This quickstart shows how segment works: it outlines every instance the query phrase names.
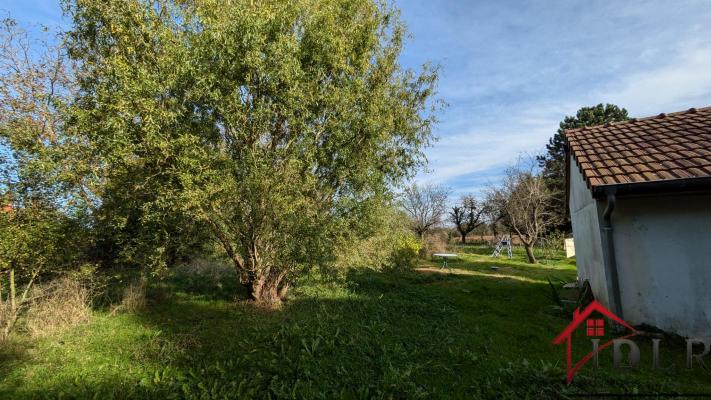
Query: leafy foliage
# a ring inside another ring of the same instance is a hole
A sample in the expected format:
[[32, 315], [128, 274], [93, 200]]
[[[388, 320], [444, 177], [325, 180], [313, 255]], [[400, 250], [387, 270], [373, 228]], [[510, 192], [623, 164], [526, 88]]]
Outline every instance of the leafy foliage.
[[[371, 208], [386, 201], [391, 187], [410, 175], [423, 161], [421, 148], [429, 143], [433, 118], [431, 101], [437, 72], [427, 68], [420, 74], [400, 68], [397, 62], [405, 30], [393, 11], [370, 1], [238, 1], [160, 2], [133, 0], [102, 2], [78, 0], [67, 7], [75, 23], [71, 36], [71, 55], [82, 66], [79, 97], [71, 121], [101, 157], [100, 177], [104, 204], [115, 208], [105, 214], [110, 226], [201, 226], [221, 245], [255, 299], [273, 301], [285, 295], [293, 277], [310, 265], [322, 265], [334, 259], [333, 247], [346, 232], [357, 229]], [[172, 232], [150, 229], [160, 242], [172, 236]], [[168, 249], [159, 246], [156, 263], [160, 265]], [[126, 203], [134, 214], [114, 212]]]
[[415, 266], [422, 243], [402, 221], [408, 218], [402, 211], [392, 206], [384, 206], [373, 209], [370, 217], [373, 221], [370, 225], [373, 230], [364, 235], [351, 237], [348, 242], [344, 242], [340, 249], [336, 262], [339, 270], [345, 272], [352, 268], [369, 268], [377, 270], [409, 269]]
[[78, 204], [67, 197], [74, 189], [70, 163], [77, 155], [71, 151], [78, 148], [63, 135], [64, 122], [62, 115], [68, 104], [72, 91], [71, 66], [67, 63], [61, 46], [46, 42], [36, 43], [14, 20], [7, 18], [0, 22], [0, 229], [0, 273], [13, 269], [21, 278], [58, 271], [80, 262], [88, 247], [87, 224], [86, 215]]

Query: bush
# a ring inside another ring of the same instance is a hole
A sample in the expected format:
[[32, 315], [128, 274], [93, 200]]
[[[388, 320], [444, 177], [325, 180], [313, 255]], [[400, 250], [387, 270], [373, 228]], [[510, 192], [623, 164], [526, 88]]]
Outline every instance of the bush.
[[378, 270], [389, 269], [405, 269], [414, 267], [417, 261], [417, 257], [421, 244], [414, 234], [403, 224], [405, 218], [400, 211], [394, 208], [384, 207], [377, 216], [373, 217], [378, 223], [368, 237], [362, 238], [355, 238], [350, 241], [341, 245], [341, 250], [335, 263], [336, 267], [341, 269], [354, 268], [370, 268]]
[[47, 283], [35, 286], [31, 292], [30, 303], [25, 322], [24, 328], [29, 335], [34, 337], [47, 335], [69, 327], [87, 322], [91, 316], [91, 291], [77, 280], [67, 277], [62, 277]]
[[122, 300], [118, 306], [114, 308], [113, 313], [119, 312], [128, 313], [135, 313], [144, 309], [146, 304], [146, 289], [147, 285], [145, 279], [137, 279], [126, 287], [124, 290]]
[[439, 232], [435, 231], [436, 232], [431, 232], [425, 235], [420, 252], [419, 250], [420, 257], [425, 258], [431, 257], [435, 253], [443, 253], [448, 251], [447, 240], [447, 233], [440, 231]]
[[544, 258], [556, 258], [561, 252], [565, 250], [564, 243], [566, 236], [563, 232], [559, 231], [552, 231], [543, 238], [541, 239], [540, 244], [541, 251]]
[[390, 250], [389, 265], [392, 269], [408, 269], [416, 267], [419, 252], [422, 244], [417, 240], [415, 236], [411, 234], [404, 234], [396, 238], [395, 246]]

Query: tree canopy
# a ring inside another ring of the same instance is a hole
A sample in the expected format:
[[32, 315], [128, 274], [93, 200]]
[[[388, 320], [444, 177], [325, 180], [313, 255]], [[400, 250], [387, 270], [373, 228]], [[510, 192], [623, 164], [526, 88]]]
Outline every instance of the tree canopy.
[[[388, 198], [391, 190], [425, 161], [421, 149], [430, 143], [435, 104], [432, 99], [437, 78], [436, 70], [425, 66], [421, 72], [402, 69], [397, 62], [405, 32], [394, 9], [369, 0], [230, 1], [207, 0], [181, 1], [122, 0], [107, 2], [77, 0], [65, 6], [74, 23], [70, 35], [70, 54], [80, 67], [78, 95], [70, 116], [73, 133], [87, 140], [99, 160], [92, 175], [101, 183], [98, 195], [106, 212], [101, 215], [113, 225], [172, 226], [187, 230], [193, 225], [204, 226], [228, 255], [254, 299], [274, 301], [284, 296], [297, 271], [332, 259], [334, 245], [346, 235], [367, 231], [368, 209]], [[166, 229], [150, 229], [154, 243], [167, 243], [174, 233]], [[158, 246], [155, 260], [160, 263], [167, 248]]]
[[449, 189], [440, 185], [428, 184], [420, 185], [414, 183], [404, 189], [402, 196], [401, 204], [409, 219], [409, 224], [414, 233], [421, 239], [423, 238], [426, 233], [440, 224], [446, 212], [446, 204], [449, 193]]
[[556, 216], [551, 211], [552, 193], [548, 188], [542, 175], [537, 173], [534, 169], [532, 163], [527, 160], [519, 160], [518, 163], [508, 168], [500, 185], [491, 187], [487, 196], [489, 207], [498, 210], [498, 214], [502, 216], [501, 221], [519, 238], [525, 249], [529, 263], [536, 263], [536, 259], [532, 249], [545, 232], [557, 223]]

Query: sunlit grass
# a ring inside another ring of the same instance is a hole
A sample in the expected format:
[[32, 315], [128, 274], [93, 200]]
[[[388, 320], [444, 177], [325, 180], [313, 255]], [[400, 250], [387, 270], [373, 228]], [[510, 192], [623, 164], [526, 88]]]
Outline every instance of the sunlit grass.
[[[437, 261], [422, 261], [421, 270], [383, 273], [367, 270], [354, 270], [338, 280], [312, 274], [301, 281], [282, 308], [261, 308], [239, 298], [243, 295], [234, 282], [204, 281], [177, 276], [150, 288], [146, 309], [133, 314], [112, 314], [108, 311], [95, 311], [90, 322], [50, 337], [34, 340], [18, 338], [0, 353], [0, 398], [324, 398], [560, 398], [560, 393], [613, 392], [710, 392], [711, 374], [697, 370], [690, 372], [679, 367], [664, 373], [649, 369], [649, 339], [641, 339], [644, 369], [623, 373], [609, 368], [609, 354], [603, 357], [600, 371], [584, 368], [570, 387], [564, 384], [564, 350], [549, 343], [567, 324], [571, 317], [554, 305], [548, 280], [565, 283], [576, 278], [574, 262], [555, 254], [536, 265], [527, 264], [518, 249], [513, 260], [489, 258], [488, 249], [470, 246], [454, 249], [462, 257], [450, 263], [452, 270], [440, 270]], [[673, 362], [683, 353], [683, 343], [665, 342], [663, 360]], [[575, 345], [584, 350], [588, 340], [579, 337]]]

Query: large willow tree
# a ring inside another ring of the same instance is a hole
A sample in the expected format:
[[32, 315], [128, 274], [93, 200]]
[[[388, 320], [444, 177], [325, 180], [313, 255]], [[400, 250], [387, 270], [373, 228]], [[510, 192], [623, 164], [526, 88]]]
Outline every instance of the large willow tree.
[[437, 73], [426, 67], [419, 73], [401, 68], [397, 62], [405, 32], [393, 9], [373, 0], [115, 0], [111, 1], [77, 0], [65, 5], [74, 22], [70, 34], [71, 54], [80, 66], [80, 92], [72, 114], [72, 128], [86, 137], [102, 161], [96, 168], [105, 188], [100, 195], [106, 204], [137, 203], [143, 212], [142, 223], [188, 220], [206, 226], [230, 259], [255, 300], [280, 301], [301, 269], [330, 261], [344, 235], [362, 231], [364, 226], [373, 223], [370, 210], [387, 199], [391, 188], [410, 175], [424, 160], [421, 149], [430, 142], [434, 104], [431, 100]]

